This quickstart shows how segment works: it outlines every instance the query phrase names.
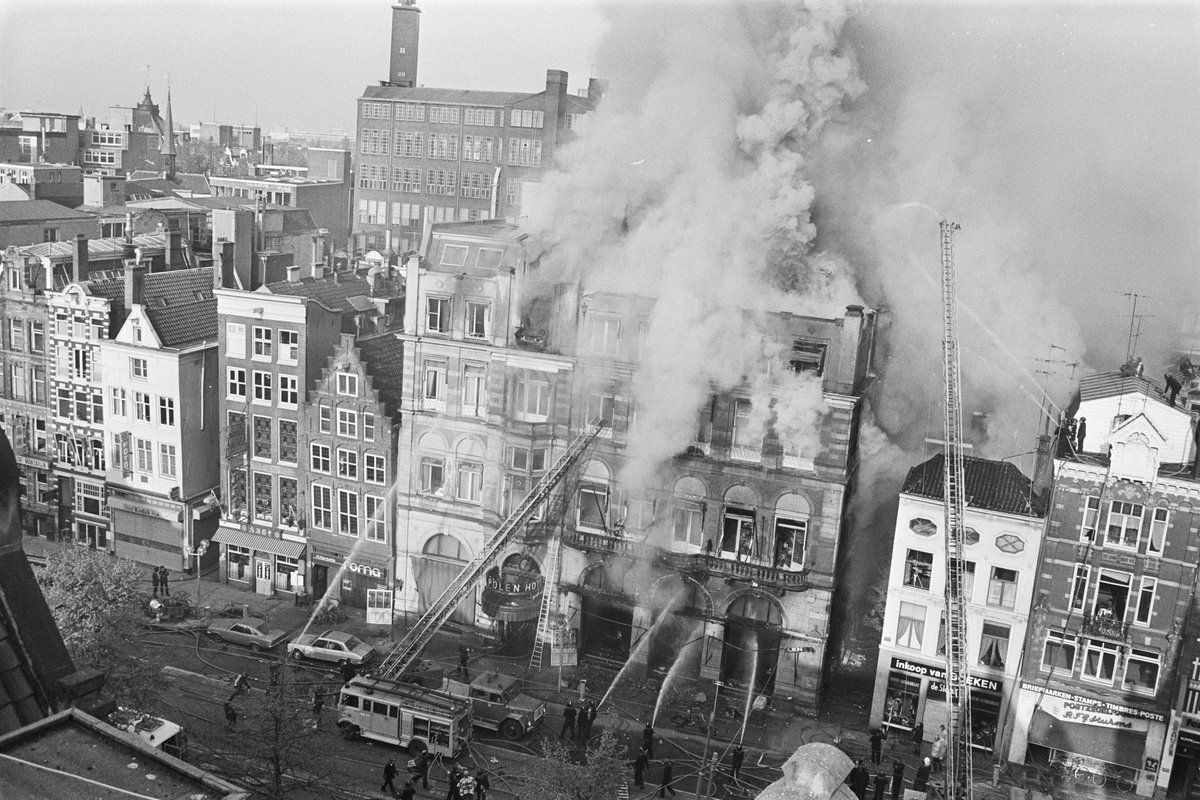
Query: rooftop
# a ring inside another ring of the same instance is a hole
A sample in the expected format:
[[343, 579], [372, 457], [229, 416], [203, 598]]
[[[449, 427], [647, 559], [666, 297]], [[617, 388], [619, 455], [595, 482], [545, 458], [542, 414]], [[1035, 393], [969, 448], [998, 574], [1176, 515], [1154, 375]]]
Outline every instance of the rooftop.
[[284, 281], [264, 285], [258, 291], [272, 294], [305, 297], [316, 300], [334, 310], [345, 313], [359, 310], [350, 300], [356, 297], [371, 297], [371, 286], [366, 279], [350, 273], [335, 273], [316, 279], [311, 277], [292, 282]]
[[213, 269], [207, 267], [201, 268], [166, 271], [146, 274], [143, 293], [143, 306], [164, 347], [173, 347], [204, 340], [215, 340], [217, 336], [217, 302], [213, 295]]
[[93, 214], [70, 209], [49, 200], [15, 200], [11, 201], [0, 201], [0, 224], [17, 224], [25, 222], [30, 222], [96, 219]]
[[374, 99], [397, 100], [412, 102], [432, 102], [464, 105], [501, 107], [520, 101], [544, 91], [544, 87], [534, 92], [511, 92], [447, 89], [424, 87], [375, 86], [367, 86], [362, 95], [363, 99]]
[[[969, 508], [1034, 517], [1044, 516], [1038, 495], [1031, 481], [1013, 463], [964, 456], [965, 503]], [[939, 453], [910, 470], [901, 489], [901, 493], [939, 500], [944, 497], [945, 453]]]
[[1164, 384], [1139, 375], [1126, 374], [1120, 370], [1111, 372], [1099, 373], [1082, 378], [1080, 382], [1080, 398], [1081, 402], [1139, 392], [1155, 397], [1161, 397], [1164, 390]]
[[[69, 260], [73, 257], [75, 242], [50, 242], [24, 246], [19, 248], [22, 255], [38, 258], [48, 257], [52, 260]], [[119, 259], [124, 251], [124, 238], [98, 238], [88, 239], [88, 247], [89, 259], [106, 260]], [[141, 248], [146, 252], [163, 250], [166, 245], [166, 234], [160, 233], [135, 235], [132, 242], [136, 248]]]
[[389, 413], [394, 416], [398, 414], [401, 404], [403, 377], [403, 343], [389, 332], [372, 338], [360, 340], [358, 344], [366, 371], [372, 376], [372, 384], [388, 407]]

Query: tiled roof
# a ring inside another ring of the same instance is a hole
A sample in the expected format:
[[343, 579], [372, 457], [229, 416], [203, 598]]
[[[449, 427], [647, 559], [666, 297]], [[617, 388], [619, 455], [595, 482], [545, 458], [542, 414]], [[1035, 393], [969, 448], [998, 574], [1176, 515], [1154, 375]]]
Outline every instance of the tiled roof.
[[0, 224], [7, 223], [37, 222], [49, 220], [61, 221], [66, 220], [79, 220], [96, 219], [92, 214], [68, 208], [48, 200], [10, 200], [0, 202]]
[[213, 270], [202, 268], [169, 271], [148, 274], [144, 280], [143, 303], [150, 321], [162, 341], [163, 346], [172, 347], [217, 337], [217, 308], [213, 293]]
[[1091, 375], [1083, 378], [1080, 383], [1080, 402], [1140, 392], [1154, 398], [1160, 398], [1164, 388], [1163, 384], [1143, 376], [1123, 375], [1119, 370]]
[[306, 297], [317, 300], [329, 307], [343, 313], [354, 311], [354, 306], [348, 301], [352, 297], [370, 297], [371, 293], [370, 285], [364, 278], [344, 273], [334, 273], [339, 280], [335, 281], [331, 275], [320, 279], [306, 278], [294, 282], [284, 281], [264, 285], [263, 289], [273, 294]]
[[[23, 246], [18, 249], [24, 255], [38, 258], [47, 257], [55, 260], [73, 257], [74, 242], [50, 242]], [[124, 238], [97, 238], [88, 240], [89, 259], [106, 260], [120, 257], [123, 251]], [[135, 247], [140, 248], [148, 255], [160, 252], [165, 248], [166, 234], [155, 233], [134, 236], [133, 243]]]
[[[964, 456], [965, 502], [971, 508], [1036, 517], [1043, 516], [1040, 503], [1031, 481], [1013, 463]], [[936, 499], [944, 498], [944, 453], [939, 453], [923, 463], [911, 468], [903, 485], [902, 493]]]
[[392, 334], [384, 334], [369, 339], [361, 340], [358, 344], [366, 370], [371, 376], [373, 385], [389, 408], [389, 412], [394, 416], [399, 409], [402, 397], [403, 369], [403, 344]]
[[521, 101], [544, 91], [544, 87], [536, 92], [511, 92], [446, 89], [426, 87], [410, 87], [376, 86], [367, 86], [362, 96], [365, 99], [388, 99], [415, 102], [436, 102], [490, 106], [502, 106]]

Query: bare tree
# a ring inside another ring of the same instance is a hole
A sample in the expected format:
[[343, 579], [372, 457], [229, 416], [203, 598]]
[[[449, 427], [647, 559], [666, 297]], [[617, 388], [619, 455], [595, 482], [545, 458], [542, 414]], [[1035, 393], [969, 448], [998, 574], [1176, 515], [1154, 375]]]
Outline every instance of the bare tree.
[[617, 797], [618, 788], [625, 784], [630, 767], [619, 742], [607, 729], [582, 751], [573, 751], [554, 738], [545, 738], [542, 743], [543, 758], [537, 762], [537, 769], [523, 781], [531, 795], [546, 800], [612, 800]]

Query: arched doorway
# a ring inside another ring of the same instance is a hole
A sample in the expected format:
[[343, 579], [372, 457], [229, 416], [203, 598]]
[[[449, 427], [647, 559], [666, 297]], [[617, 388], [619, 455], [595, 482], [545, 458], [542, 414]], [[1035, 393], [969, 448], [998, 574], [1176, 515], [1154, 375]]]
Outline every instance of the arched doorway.
[[773, 690], [783, 623], [781, 611], [777, 603], [769, 598], [758, 594], [744, 594], [734, 599], [727, 608], [722, 656], [721, 679], [734, 687], [748, 688], [752, 680], [756, 693], [768, 693]]
[[584, 575], [582, 586], [579, 644], [581, 655], [597, 660], [618, 664], [622, 664], [629, 658], [634, 605], [622, 582], [622, 576], [628, 574], [628, 569], [598, 565]]
[[659, 580], [652, 589], [649, 604], [652, 633], [647, 652], [647, 673], [663, 676], [682, 658], [683, 662], [678, 669], [684, 674], [697, 675], [702, 648], [699, 645], [703, 630], [703, 615], [708, 603], [703, 591], [694, 581], [672, 575]]
[[[469, 562], [469, 555], [459, 539], [447, 534], [435, 534], [424, 545], [421, 557], [416, 559], [415, 574], [419, 599], [419, 612], [423, 614], [435, 602]], [[474, 625], [474, 593], [460, 603], [450, 617], [453, 621], [470, 626]]]

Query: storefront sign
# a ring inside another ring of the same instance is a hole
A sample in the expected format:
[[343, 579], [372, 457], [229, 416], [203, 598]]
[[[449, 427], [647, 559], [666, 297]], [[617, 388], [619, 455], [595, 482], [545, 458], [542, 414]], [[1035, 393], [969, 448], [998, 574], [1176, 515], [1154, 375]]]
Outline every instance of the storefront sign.
[[370, 565], [353, 562], [349, 562], [347, 565], [348, 570], [353, 573], [379, 579], [385, 578], [385, 570]]
[[[1022, 681], [1021, 689], [1045, 695], [1041, 707], [1060, 719], [1110, 727], [1119, 727], [1145, 731], [1149, 728], [1147, 721], [1166, 722], [1164, 715], [1154, 712], [1115, 704], [1087, 697], [1051, 689]], [[1056, 708], [1072, 716], [1063, 716], [1059, 713], [1054, 713]], [[1106, 717], [1118, 721], [1114, 723], [1104, 723]], [[1087, 716], [1095, 717], [1096, 722], [1083, 718]], [[1120, 720], [1130, 720], [1133, 724], [1128, 725]]]
[[16, 455], [16, 461], [21, 465], [39, 469], [47, 470], [51, 468], [50, 461], [48, 458], [41, 458], [33, 456]]
[[125, 431], [119, 434], [122, 475], [127, 478], [132, 475], [132, 451], [131, 447], [132, 437], [131, 432]]
[[[928, 677], [936, 683], [930, 685], [930, 691], [937, 691], [944, 694], [945, 672], [943, 668], [915, 663], [899, 657], [892, 657], [892, 669], [923, 677]], [[993, 678], [981, 676], [969, 675], [968, 680], [971, 688], [995, 692], [1001, 692], [1003, 681]]]
[[170, 513], [167, 509], [158, 509], [133, 502], [120, 495], [114, 493], [109, 496], [108, 503], [111, 510], [134, 514], [159, 520], [176, 522], [171, 518]]

